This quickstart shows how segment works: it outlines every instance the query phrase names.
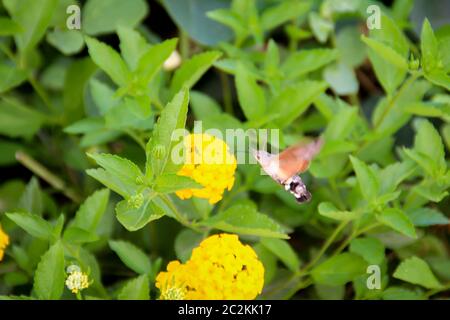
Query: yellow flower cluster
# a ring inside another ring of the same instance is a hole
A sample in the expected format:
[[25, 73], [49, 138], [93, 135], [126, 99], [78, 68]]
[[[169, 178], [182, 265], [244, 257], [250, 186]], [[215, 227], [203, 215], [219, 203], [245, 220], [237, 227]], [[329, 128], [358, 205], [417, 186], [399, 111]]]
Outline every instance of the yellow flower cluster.
[[189, 134], [184, 140], [186, 158], [186, 162], [177, 174], [181, 176], [186, 176], [191, 178], [204, 187], [200, 189], [187, 189], [176, 191], [177, 196], [182, 199], [187, 199], [194, 197], [208, 199], [211, 204], [216, 203], [221, 200], [225, 189], [231, 190], [234, 183], [234, 176], [237, 165], [236, 158], [228, 150], [228, 146], [224, 141], [209, 134]]
[[237, 235], [225, 234], [217, 234], [209, 237], [201, 242], [199, 246], [193, 250], [191, 258], [183, 265], [178, 261], [171, 261], [167, 267], [167, 272], [160, 272], [156, 279], [156, 286], [161, 292], [160, 299], [185, 300], [208, 300], [255, 299], [257, 295], [261, 293], [264, 282], [264, 267], [251, 247], [240, 242]]
[[9, 239], [8, 235], [4, 232], [0, 224], [0, 262], [3, 258], [4, 254], [4, 252], [6, 248], [9, 244]]
[[83, 273], [79, 267], [75, 265], [72, 265], [68, 267], [67, 271], [69, 274], [67, 278], [65, 283], [67, 287], [72, 293], [76, 294], [80, 291], [89, 287], [89, 282], [87, 274]]

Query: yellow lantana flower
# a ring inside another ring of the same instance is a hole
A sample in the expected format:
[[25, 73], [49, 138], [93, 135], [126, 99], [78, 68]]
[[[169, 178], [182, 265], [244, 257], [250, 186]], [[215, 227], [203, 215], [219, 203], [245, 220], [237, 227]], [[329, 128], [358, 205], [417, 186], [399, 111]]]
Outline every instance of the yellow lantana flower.
[[261, 293], [264, 282], [264, 267], [251, 247], [240, 242], [237, 235], [226, 234], [212, 235], [201, 242], [199, 246], [193, 250], [192, 256], [184, 265], [177, 261], [173, 261], [168, 264], [167, 271], [159, 273], [156, 279], [156, 286], [161, 292], [160, 299], [169, 299], [175, 295], [177, 299], [194, 300], [205, 300], [216, 299], [220, 300], [239, 299], [255, 299], [257, 295]]
[[233, 154], [229, 152], [227, 144], [222, 140], [214, 136], [207, 134], [190, 134], [184, 138], [184, 143], [186, 152], [185, 155], [186, 160], [184, 165], [177, 174], [181, 176], [186, 176], [191, 178], [204, 187], [200, 189], [186, 189], [177, 191], [176, 194], [180, 199], [187, 199], [194, 197], [208, 199], [211, 204], [216, 203], [221, 200], [225, 189], [231, 190], [235, 180], [234, 176], [237, 165], [237, 161]]
[[0, 224], [0, 262], [3, 258], [4, 254], [4, 252], [6, 248], [9, 244], [9, 236], [5, 233]]
[[88, 288], [89, 286], [89, 282], [88, 275], [82, 272], [80, 268], [76, 265], [72, 265], [67, 268], [68, 275], [69, 274], [65, 282], [65, 283], [67, 287], [72, 293], [76, 294], [82, 290]]

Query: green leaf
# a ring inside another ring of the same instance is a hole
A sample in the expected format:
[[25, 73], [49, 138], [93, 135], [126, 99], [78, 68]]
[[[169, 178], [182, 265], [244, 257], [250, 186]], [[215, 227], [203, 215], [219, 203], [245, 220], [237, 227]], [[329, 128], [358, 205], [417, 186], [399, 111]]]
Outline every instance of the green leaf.
[[353, 94], [357, 93], [359, 88], [359, 84], [355, 74], [352, 68], [341, 62], [342, 63], [333, 64], [326, 67], [323, 74], [324, 79], [330, 84], [330, 86], [337, 95], [346, 95]]
[[112, 80], [119, 86], [123, 86], [127, 84], [130, 78], [130, 73], [127, 66], [118, 53], [111, 47], [93, 38], [85, 36], [85, 41], [87, 45], [89, 50], [89, 54], [96, 65], [109, 75]]
[[166, 214], [158, 205], [154, 203], [150, 197], [148, 197], [141, 206], [137, 207], [132, 204], [126, 200], [120, 201], [116, 206], [116, 214], [119, 221], [126, 229], [130, 231], [134, 231], [138, 230], [142, 228], [151, 221], [156, 220], [160, 218]]
[[248, 120], [255, 120], [260, 118], [266, 114], [266, 100], [263, 89], [257, 84], [256, 80], [243, 64], [239, 63], [237, 67], [235, 81], [239, 102], [244, 114]]
[[358, 119], [358, 108], [341, 108], [332, 118], [325, 130], [325, 141], [333, 141], [332, 144], [339, 141], [345, 140], [354, 129]]
[[19, 69], [12, 65], [4, 63], [0, 63], [0, 93], [6, 92], [20, 85], [27, 79], [27, 75], [25, 71]]
[[61, 52], [66, 55], [71, 55], [77, 53], [81, 51], [84, 45], [84, 40], [81, 32], [76, 30], [69, 30], [65, 31], [61, 30], [55, 30], [48, 33], [47, 36], [47, 41]]
[[120, 0], [88, 0], [83, 9], [82, 25], [83, 31], [90, 35], [97, 35], [114, 32], [118, 26], [134, 27], [140, 23], [148, 13], [149, 9], [147, 3], [143, 0], [129, 0], [125, 2]]
[[129, 69], [134, 71], [137, 67], [138, 63], [142, 56], [150, 47], [145, 38], [137, 31], [129, 27], [122, 26], [118, 26], [117, 31], [120, 41], [120, 46], [121, 54], [124, 59], [128, 65]]
[[415, 115], [426, 117], [439, 117], [445, 120], [450, 119], [450, 104], [446, 105], [446, 104], [437, 103], [433, 102], [425, 102], [419, 101], [421, 102], [414, 102], [410, 104], [405, 107], [405, 111]]
[[17, 33], [23, 32], [23, 30], [20, 25], [15, 22], [12, 20], [6, 17], [0, 17], [0, 36], [8, 36], [13, 35]]
[[275, 41], [271, 39], [270, 38], [268, 45], [265, 59], [264, 60], [264, 70], [269, 80], [272, 79], [278, 80], [278, 79], [280, 75], [279, 67], [280, 61], [280, 51]]
[[285, 127], [292, 123], [297, 118], [304, 113], [310, 104], [322, 93], [326, 90], [327, 86], [326, 82], [313, 81], [305, 80], [293, 86], [286, 87], [277, 97], [276, 95], [268, 109], [272, 112], [278, 114], [278, 117], [273, 122], [280, 127]]
[[289, 238], [285, 233], [282, 227], [266, 215], [259, 213], [253, 206], [237, 204], [201, 223], [207, 226], [228, 232], [265, 237], [278, 238], [285, 239]]
[[413, 238], [417, 238], [414, 226], [410, 219], [404, 212], [399, 209], [393, 208], [387, 208], [382, 211], [381, 214], [377, 215], [377, 220], [382, 223], [403, 234], [407, 236]]
[[[409, 47], [407, 39], [402, 32], [397, 26], [394, 21], [384, 14], [381, 14], [381, 25], [384, 26], [380, 29], [374, 29], [370, 31], [370, 39], [380, 42], [394, 50], [397, 54], [406, 59], [408, 57]], [[406, 75], [406, 70], [399, 68], [394, 64], [389, 61], [383, 56], [381, 56], [371, 48], [368, 48], [368, 54], [374, 68], [375, 73], [383, 88], [388, 94], [392, 94], [395, 90], [402, 82]]]
[[207, 17], [207, 13], [216, 9], [228, 8], [230, 6], [229, 2], [220, 0], [185, 0], [181, 1], [175, 0], [163, 0], [162, 2], [165, 8], [175, 23], [194, 40], [201, 43], [201, 44], [211, 46], [223, 41], [227, 41], [231, 39], [232, 33], [228, 28], [218, 23]]
[[85, 92], [85, 88], [90, 78], [97, 69], [96, 66], [90, 58], [86, 57], [72, 62], [66, 72], [63, 91], [64, 120], [66, 124], [78, 120], [84, 116], [84, 112], [83, 97]]
[[299, 270], [301, 262], [293, 248], [289, 244], [286, 240], [265, 238], [261, 239], [260, 243], [271, 252], [281, 260], [292, 272], [296, 272]]
[[38, 180], [33, 176], [30, 181], [27, 185], [26, 188], [19, 201], [18, 207], [23, 210], [38, 216], [42, 215], [44, 207], [43, 202], [43, 198], [41, 190], [39, 184]]
[[170, 85], [170, 91], [172, 96], [178, 92], [184, 87], [191, 88], [212, 65], [221, 55], [221, 53], [217, 51], [209, 51], [198, 54], [194, 56], [190, 59], [182, 63], [181, 67], [177, 69], [173, 78]]
[[443, 225], [450, 224], [449, 218], [439, 211], [434, 209], [428, 208], [415, 208], [417, 209], [408, 210], [407, 213], [414, 226], [425, 227], [435, 225]]
[[116, 177], [111, 175], [105, 170], [101, 168], [96, 169], [90, 169], [86, 170], [87, 175], [88, 175], [95, 179], [107, 187], [120, 195], [125, 198], [131, 196], [135, 192], [135, 188], [129, 188], [129, 186], [125, 185], [121, 180]]
[[285, 62], [281, 65], [281, 70], [285, 75], [288, 79], [294, 79], [318, 69], [328, 64], [337, 59], [338, 55], [338, 51], [334, 49], [310, 49], [308, 50], [302, 50], [289, 55]]
[[405, 155], [415, 162], [430, 176], [434, 177], [437, 173], [437, 169], [433, 159], [427, 155], [416, 151], [408, 149], [404, 149], [403, 152], [404, 150]]
[[62, 213], [61, 213], [56, 220], [57, 221], [52, 222], [53, 230], [53, 235], [55, 239], [59, 239], [61, 236], [62, 230], [64, 226], [65, 220], [65, 215]]
[[264, 269], [264, 283], [269, 284], [267, 283], [271, 283], [272, 280], [276, 274], [278, 270], [277, 262], [277, 258], [272, 252], [265, 248], [262, 244], [259, 243], [253, 246], [253, 248], [257, 255], [259, 260], [263, 263]]
[[438, 289], [442, 287], [442, 286], [436, 278], [429, 267], [427, 263], [423, 260], [415, 256], [413, 256], [405, 260], [398, 266], [393, 275], [393, 277], [410, 283], [420, 285], [426, 288], [431, 289]]
[[140, 103], [138, 99], [136, 98], [125, 97], [119, 104], [114, 106], [109, 110], [107, 112], [105, 116], [106, 123], [106, 127], [110, 128], [125, 129], [136, 129], [141, 131], [148, 130], [153, 126], [153, 119], [151, 116], [151, 112], [150, 101], [147, 96], [141, 96], [144, 103]]
[[45, 116], [39, 112], [31, 109], [16, 102], [10, 101], [7, 102], [0, 100], [0, 133], [10, 137], [29, 137], [35, 134], [42, 126], [45, 120]]
[[438, 176], [440, 172], [445, 171], [446, 167], [445, 155], [444, 146], [442, 139], [439, 133], [433, 125], [428, 121], [424, 119], [416, 122], [416, 135], [414, 141], [414, 150], [430, 158], [433, 164], [436, 171], [435, 176]]
[[323, 202], [319, 204], [318, 209], [319, 213], [323, 216], [333, 219], [341, 221], [347, 221], [356, 219], [360, 217], [361, 215], [360, 213], [352, 211], [343, 211], [339, 210], [330, 202]]
[[79, 134], [92, 132], [100, 130], [105, 127], [104, 126], [104, 121], [102, 118], [98, 117], [90, 117], [78, 121], [74, 123], [69, 126], [65, 127], [63, 131], [66, 133], [73, 134]]
[[152, 266], [151, 265], [150, 258], [141, 249], [130, 243], [125, 241], [120, 241], [110, 240], [109, 243], [110, 248], [116, 253], [124, 264], [131, 269], [137, 273], [143, 275], [151, 273]]
[[319, 284], [314, 284], [314, 288], [318, 296], [321, 300], [343, 300], [345, 295], [345, 287], [344, 285], [336, 286], [323, 285]]
[[142, 275], [138, 277], [127, 282], [127, 283], [120, 291], [117, 298], [120, 300], [149, 300], [150, 298], [149, 292], [150, 292], [149, 284], [149, 280], [147, 275]]
[[167, 40], [159, 44], [153, 46], [145, 52], [139, 60], [137, 70], [137, 74], [141, 82], [146, 86], [152, 79], [155, 75], [157, 71], [161, 68], [166, 60], [171, 54], [175, 50], [177, 43], [177, 39], [170, 39], [172, 40]]
[[6, 216], [16, 224], [23, 229], [28, 233], [33, 236], [40, 239], [48, 240], [52, 240], [54, 237], [53, 228], [51, 224], [42, 218], [37, 215], [23, 212], [19, 212], [15, 213], [6, 213]]
[[269, 30], [275, 28], [280, 25], [286, 22], [294, 19], [307, 13], [311, 6], [311, 2], [304, 2], [296, 0], [291, 0], [287, 1], [284, 1], [277, 5], [268, 8], [263, 11], [261, 17], [261, 22], [263, 30]]
[[72, 226], [76, 227], [95, 233], [100, 222], [104, 214], [107, 207], [108, 202], [110, 193], [108, 189], [102, 189], [97, 191], [87, 198], [80, 207], [76, 213]]
[[393, 286], [388, 288], [383, 292], [382, 297], [385, 300], [421, 300], [423, 299], [423, 295], [419, 292], [400, 287]]
[[172, 193], [179, 190], [188, 189], [199, 189], [204, 187], [192, 179], [188, 177], [182, 176], [175, 174], [164, 174], [156, 177], [155, 183], [154, 190], [160, 193]]
[[195, 117], [199, 120], [205, 121], [205, 119], [213, 115], [218, 115], [223, 114], [220, 105], [213, 99], [210, 96], [199, 91], [190, 91], [190, 105], [194, 113]]
[[422, 62], [422, 66], [426, 74], [431, 73], [438, 68], [439, 58], [440, 60], [438, 42], [435, 36], [432, 28], [429, 21], [425, 18], [423, 22], [421, 34], [421, 44]]
[[228, 9], [217, 9], [206, 13], [207, 17], [231, 28], [234, 32], [237, 38], [243, 38], [247, 35], [248, 31], [246, 28], [244, 20], [240, 15], [233, 11]]
[[377, 54], [388, 62], [403, 70], [408, 70], [408, 64], [406, 58], [390, 47], [382, 42], [377, 40], [372, 39], [362, 35], [361, 40], [365, 43]]
[[99, 240], [99, 237], [94, 233], [78, 227], [70, 226], [65, 229], [63, 239], [67, 242], [73, 244], [80, 244], [94, 242]]
[[449, 194], [447, 190], [449, 188], [448, 187], [445, 183], [444, 185], [437, 183], [433, 181], [424, 180], [419, 184], [414, 186], [412, 190], [424, 198], [429, 200], [430, 201], [435, 202], [439, 202]]
[[436, 85], [441, 86], [448, 90], [450, 90], [450, 78], [445, 71], [438, 70], [434, 70], [428, 73], [425, 73], [425, 76], [428, 80]]
[[413, 173], [415, 169], [415, 164], [411, 161], [404, 161], [402, 162], [398, 162], [391, 164], [384, 168], [379, 174], [379, 178], [381, 186], [381, 193], [383, 194], [391, 192], [394, 192], [399, 184], [406, 179]]
[[23, 54], [34, 48], [39, 42], [45, 34], [45, 32], [51, 21], [52, 16], [57, 6], [58, 0], [44, 0], [40, 1], [28, 0], [21, 0], [11, 5], [5, 5], [14, 21], [16, 23], [22, 27], [23, 31], [15, 35], [15, 41], [21, 53]]
[[336, 38], [336, 47], [339, 51], [340, 60], [344, 63], [348, 65], [353, 67], [358, 66], [362, 64], [366, 58], [367, 54], [365, 45], [361, 40], [361, 35], [360, 31], [356, 25], [350, 25], [339, 29]]
[[105, 172], [97, 170], [87, 170], [87, 173], [121, 195], [126, 197], [134, 194], [139, 187], [138, 180], [143, 178], [143, 175], [138, 166], [129, 160], [116, 155], [106, 154], [88, 154], [88, 156], [96, 161], [98, 165], [104, 168]]
[[357, 254], [364, 258], [369, 264], [373, 265], [380, 265], [384, 259], [384, 253], [385, 249], [382, 243], [378, 239], [374, 238], [358, 238], [351, 241], [350, 246], [350, 252]]
[[65, 279], [64, 260], [64, 251], [62, 243], [59, 241], [52, 245], [49, 249], [42, 257], [36, 269], [34, 277], [34, 283], [33, 290], [39, 299], [46, 300], [58, 300], [61, 296], [63, 292]]
[[327, 285], [342, 285], [353, 280], [355, 278], [360, 275], [365, 274], [367, 263], [358, 255], [350, 253], [342, 253], [338, 255], [330, 258], [314, 268], [311, 272], [312, 277], [316, 283]]
[[192, 250], [199, 245], [203, 238], [203, 235], [188, 229], [184, 229], [176, 236], [175, 241], [175, 251], [177, 258], [181, 260], [182, 262], [186, 262], [191, 256]]
[[150, 173], [152, 173], [156, 176], [160, 175], [164, 170], [171, 154], [172, 146], [175, 142], [172, 141], [172, 135], [174, 130], [184, 128], [186, 122], [189, 94], [187, 88], [184, 88], [169, 102], [162, 112], [154, 128], [152, 136], [146, 147], [147, 158], [146, 167], [146, 175], [148, 178]]
[[309, 25], [315, 37], [320, 43], [324, 43], [327, 41], [329, 34], [333, 31], [334, 27], [333, 23], [332, 22], [321, 17], [320, 15], [315, 12], [310, 12], [308, 18]]
[[362, 194], [367, 201], [373, 201], [377, 197], [379, 190], [379, 182], [376, 175], [370, 167], [360, 160], [350, 155], [350, 159], [352, 163], [354, 170], [356, 174], [357, 180]]
[[0, 139], [0, 150], [2, 150], [2, 153], [0, 153], [0, 166], [6, 166], [16, 164], [17, 162], [15, 155], [18, 151], [22, 150], [26, 149], [25, 148], [22, 144], [8, 141], [6, 140]]
[[109, 86], [101, 81], [100, 81], [95, 78], [91, 78], [89, 82], [89, 86], [92, 97], [98, 110], [101, 115], [106, 115], [113, 108], [119, 104], [119, 100], [114, 95], [114, 90]]

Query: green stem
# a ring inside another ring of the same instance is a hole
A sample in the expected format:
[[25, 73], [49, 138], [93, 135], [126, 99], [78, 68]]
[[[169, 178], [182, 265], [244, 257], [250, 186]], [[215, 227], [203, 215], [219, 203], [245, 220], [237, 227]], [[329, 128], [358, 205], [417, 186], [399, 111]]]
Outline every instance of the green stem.
[[28, 75], [28, 80], [31, 85], [41, 99], [50, 111], [55, 112], [56, 110], [52, 104], [50, 100], [47, 95], [43, 89], [30, 72]]
[[283, 300], [287, 300], [291, 298], [295, 293], [313, 284], [313, 282], [311, 278], [309, 278], [303, 281], [299, 281], [297, 285], [287, 292], [283, 298]]
[[347, 246], [352, 240], [360, 235], [377, 227], [381, 225], [381, 223], [377, 222], [376, 222], [362, 229], [358, 230], [357, 229], [352, 232], [347, 239], [343, 241], [339, 247], [334, 251], [333, 256], [337, 255], [338, 254], [347, 247]]
[[176, 220], [180, 222], [183, 225], [189, 228], [193, 229], [197, 231], [201, 232], [205, 231], [197, 227], [191, 222], [183, 215], [180, 213], [178, 209], [168, 197], [164, 194], [159, 194], [160, 198], [166, 203], [173, 212], [175, 215]]
[[180, 34], [180, 46], [181, 56], [183, 61], [189, 58], [190, 53], [189, 42], [189, 37], [187, 33], [183, 31], [181, 31]]
[[420, 76], [421, 76], [421, 73], [417, 72], [418, 73], [413, 73], [411, 77], [408, 78], [397, 92], [396, 92], [395, 96], [390, 99], [388, 105], [378, 120], [374, 125], [374, 129], [377, 129], [382, 123], [386, 117], [394, 107], [395, 103], [398, 99], [409, 86]]
[[15, 155], [17, 160], [31, 171], [40, 177], [47, 182], [56, 189], [60, 191], [70, 199], [77, 203], [81, 203], [81, 197], [72, 189], [66, 186], [65, 182], [57, 176], [51, 172], [45, 167], [30, 156], [25, 153], [21, 151], [17, 151]]
[[228, 77], [224, 72], [220, 71], [219, 73], [222, 86], [222, 91], [224, 104], [225, 110], [228, 114], [232, 115], [234, 114], [232, 102], [232, 97], [231, 90]]
[[146, 151], [146, 146], [144, 142], [135, 132], [131, 130], [125, 129], [126, 130], [122, 130], [131, 138], [145, 151]]
[[336, 196], [336, 199], [338, 203], [339, 209], [344, 210], [345, 210], [346, 207], [344, 202], [341, 196], [341, 194], [337, 186], [335, 178], [330, 178], [329, 181], [329, 183], [333, 191]]
[[155, 100], [152, 100], [152, 103], [156, 106], [159, 111], [162, 111], [164, 108], [163, 104], [157, 99], [153, 99]]
[[332, 234], [331, 234], [323, 245], [318, 254], [300, 271], [301, 274], [313, 267], [320, 259], [331, 245], [342, 230], [346, 227], [349, 222], [350, 221], [342, 221], [336, 228]]

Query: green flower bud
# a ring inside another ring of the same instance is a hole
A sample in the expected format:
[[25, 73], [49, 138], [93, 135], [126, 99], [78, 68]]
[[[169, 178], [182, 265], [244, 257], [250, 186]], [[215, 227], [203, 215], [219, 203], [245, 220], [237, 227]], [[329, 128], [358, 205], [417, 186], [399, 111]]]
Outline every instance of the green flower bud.
[[137, 194], [130, 197], [127, 202], [128, 206], [132, 208], [137, 209], [141, 207], [144, 201], [144, 197], [143, 194], [139, 193], [141, 194]]
[[135, 181], [135, 183], [139, 185], [143, 185], [145, 183], [144, 178], [143, 176], [138, 176]]
[[420, 63], [418, 59], [415, 59], [414, 55], [412, 55], [410, 56], [409, 65], [409, 69], [412, 70], [418, 70], [420, 65]]
[[163, 159], [165, 157], [166, 153], [166, 148], [162, 145], [156, 145], [153, 150], [152, 152], [152, 156], [156, 159]]

